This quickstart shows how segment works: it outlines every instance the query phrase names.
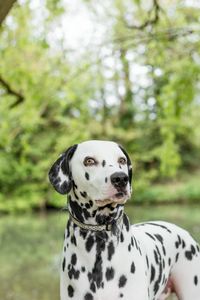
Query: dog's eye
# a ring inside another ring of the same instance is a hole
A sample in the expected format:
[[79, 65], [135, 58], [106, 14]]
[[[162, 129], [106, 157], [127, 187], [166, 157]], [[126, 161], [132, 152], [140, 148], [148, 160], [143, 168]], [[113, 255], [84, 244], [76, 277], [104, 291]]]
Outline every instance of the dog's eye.
[[118, 163], [122, 165], [125, 165], [127, 162], [125, 158], [124, 157], [120, 157], [122, 158], [119, 158]]
[[84, 160], [84, 162], [83, 162], [85, 166], [92, 166], [97, 164], [97, 162], [94, 158], [90, 157], [86, 157]]

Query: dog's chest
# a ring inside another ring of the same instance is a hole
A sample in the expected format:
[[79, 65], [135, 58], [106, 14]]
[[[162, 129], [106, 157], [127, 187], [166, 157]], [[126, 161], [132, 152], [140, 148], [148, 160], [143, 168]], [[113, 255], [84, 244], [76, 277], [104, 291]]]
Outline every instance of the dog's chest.
[[[135, 289], [136, 293], [138, 289], [136, 275], [137, 273], [137, 278], [145, 278], [145, 267], [140, 248], [135, 246], [135, 242], [131, 235], [131, 233], [124, 228], [118, 236], [114, 236], [109, 232], [91, 232], [84, 231], [77, 227], [75, 229], [68, 227], [65, 233], [64, 247], [62, 264], [61, 283], [65, 280], [65, 287], [67, 282], [67, 289], [73, 291], [73, 294], [77, 296], [73, 299], [87, 299], [87, 292], [89, 300], [91, 295], [95, 296], [94, 300], [103, 299], [119, 299], [125, 297], [131, 297], [129, 294], [135, 284]], [[86, 294], [85, 298], [82, 297]]]

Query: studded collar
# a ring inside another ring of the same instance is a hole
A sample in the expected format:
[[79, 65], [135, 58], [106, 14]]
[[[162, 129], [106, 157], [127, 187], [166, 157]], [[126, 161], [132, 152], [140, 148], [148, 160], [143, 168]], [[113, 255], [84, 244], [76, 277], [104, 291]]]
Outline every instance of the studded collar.
[[111, 231], [114, 235], [118, 235], [119, 234], [119, 230], [118, 226], [119, 226], [123, 218], [124, 214], [123, 212], [120, 217], [116, 220], [114, 220], [111, 222], [107, 224], [99, 225], [85, 224], [76, 219], [69, 211], [69, 213], [71, 221], [82, 229], [90, 231], [98, 232], [107, 231]]

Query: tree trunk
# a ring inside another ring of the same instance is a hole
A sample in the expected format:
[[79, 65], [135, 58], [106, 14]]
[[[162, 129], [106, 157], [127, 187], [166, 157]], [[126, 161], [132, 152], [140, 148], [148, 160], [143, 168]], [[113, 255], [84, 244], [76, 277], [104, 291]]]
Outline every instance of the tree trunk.
[[124, 128], [128, 128], [134, 121], [134, 111], [133, 94], [131, 88], [132, 84], [130, 78], [130, 66], [128, 61], [126, 57], [127, 51], [122, 48], [120, 52], [120, 56], [121, 62], [123, 66], [123, 78], [125, 90], [125, 95], [121, 98], [121, 102], [119, 108], [119, 115], [118, 117], [120, 121], [120, 125]]
[[0, 0], [0, 26], [4, 20], [12, 7], [15, 1], [16, 3], [16, 0], [15, 0]]

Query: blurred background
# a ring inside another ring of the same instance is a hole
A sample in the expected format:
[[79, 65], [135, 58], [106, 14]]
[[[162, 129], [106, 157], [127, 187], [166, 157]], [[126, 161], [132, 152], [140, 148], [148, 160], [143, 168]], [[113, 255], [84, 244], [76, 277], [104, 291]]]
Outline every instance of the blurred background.
[[131, 156], [134, 168], [133, 196], [126, 208], [129, 217], [134, 222], [156, 219], [161, 219], [173, 222], [189, 230], [196, 239], [200, 242], [200, 57], [200, 2], [196, 0], [106, 0], [102, 1], [92, 0], [12, 0], [6, 1], [0, 0], [0, 270], [0, 300], [52, 300], [59, 299], [59, 266], [64, 228], [68, 217], [67, 212], [63, 209], [66, 205], [66, 198], [55, 193], [48, 181], [47, 174], [50, 166], [61, 153], [72, 144], [88, 139], [102, 139], [116, 141], [123, 145]]

